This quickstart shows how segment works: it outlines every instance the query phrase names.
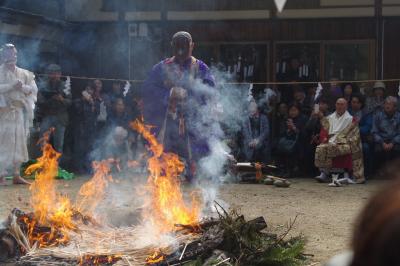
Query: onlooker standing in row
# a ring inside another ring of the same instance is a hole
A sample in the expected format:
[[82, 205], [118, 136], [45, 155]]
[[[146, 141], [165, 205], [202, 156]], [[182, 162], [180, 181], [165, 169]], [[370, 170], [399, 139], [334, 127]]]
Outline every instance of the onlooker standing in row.
[[78, 154], [77, 158], [80, 162], [79, 166], [81, 166], [79, 170], [85, 173], [89, 172], [91, 166], [90, 162], [90, 158], [87, 156], [92, 149], [96, 134], [97, 122], [97, 118], [99, 114], [100, 104], [99, 100], [95, 96], [95, 92], [94, 88], [92, 88], [90, 82], [82, 92], [81, 97], [75, 100], [74, 99], [74, 103], [76, 114], [81, 118], [78, 125], [79, 129], [75, 142]]
[[105, 126], [107, 118], [107, 110], [106, 103], [107, 97], [104, 92], [103, 89], [103, 84], [101, 80], [97, 79], [93, 81], [93, 86], [94, 90], [93, 95], [93, 99], [99, 103], [99, 106], [98, 115], [96, 119], [96, 135], [97, 137], [101, 136], [101, 132], [102, 132]]
[[38, 105], [40, 120], [40, 135], [43, 136], [43, 133], [51, 128], [55, 128], [55, 131], [53, 135], [53, 147], [59, 152], [63, 152], [64, 134], [69, 121], [68, 113], [68, 109], [72, 103], [71, 94], [66, 91], [65, 83], [61, 79], [61, 67], [55, 64], [52, 64], [48, 66], [46, 71], [48, 75], [39, 85], [38, 102], [37, 107]]

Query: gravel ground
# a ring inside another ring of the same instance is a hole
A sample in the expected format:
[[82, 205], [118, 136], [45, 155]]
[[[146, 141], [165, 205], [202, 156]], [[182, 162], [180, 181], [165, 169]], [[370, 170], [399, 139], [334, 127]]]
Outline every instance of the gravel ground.
[[[355, 185], [337, 188], [331, 188], [324, 184], [319, 184], [310, 179], [294, 179], [290, 188], [278, 188], [271, 186], [248, 184], [235, 184], [223, 185], [220, 189], [220, 197], [233, 208], [237, 209], [249, 219], [262, 215], [266, 218], [269, 230], [273, 232], [284, 232], [288, 222], [298, 216], [291, 235], [301, 234], [306, 235], [307, 241], [306, 252], [314, 255], [312, 259], [312, 265], [321, 265], [332, 256], [348, 248], [354, 221], [365, 203], [373, 193], [387, 181], [372, 181], [364, 185]], [[29, 190], [27, 186], [6, 186], [0, 188], [0, 219], [5, 218], [15, 206], [24, 210], [29, 210]], [[88, 178], [80, 177], [71, 181], [57, 181], [59, 188], [61, 192], [74, 197], [79, 188]], [[121, 190], [127, 192], [122, 194], [131, 196], [122, 200], [134, 201], [135, 197], [128, 191], [135, 189], [127, 183], [120, 186]], [[133, 204], [122, 204], [123, 207], [131, 208]]]

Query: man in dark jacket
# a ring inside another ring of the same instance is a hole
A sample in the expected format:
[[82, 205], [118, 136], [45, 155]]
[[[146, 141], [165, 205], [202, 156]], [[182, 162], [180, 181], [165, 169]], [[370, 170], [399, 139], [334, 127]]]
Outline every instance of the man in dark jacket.
[[269, 128], [269, 123], [268, 118], [264, 115], [259, 113], [257, 104], [254, 102], [250, 102], [249, 107], [249, 115], [246, 119], [243, 126], [242, 130], [243, 140], [243, 144], [242, 151], [246, 160], [253, 162], [268, 162], [269, 160], [270, 147], [269, 138], [270, 133]]
[[53, 147], [59, 152], [63, 152], [64, 136], [65, 130], [69, 120], [68, 113], [68, 109], [72, 102], [71, 94], [65, 84], [61, 79], [61, 67], [55, 64], [50, 64], [47, 68], [47, 77], [39, 83], [39, 88], [37, 105], [39, 110], [40, 124], [40, 135], [43, 136], [43, 133], [52, 128], [56, 129], [53, 136]]

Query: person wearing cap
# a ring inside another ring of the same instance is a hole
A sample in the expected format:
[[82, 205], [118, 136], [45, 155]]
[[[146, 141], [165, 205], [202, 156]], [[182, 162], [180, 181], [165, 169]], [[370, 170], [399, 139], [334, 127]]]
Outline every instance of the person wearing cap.
[[385, 98], [385, 91], [386, 87], [384, 82], [380, 81], [376, 81], [374, 84], [373, 89], [373, 96], [366, 99], [366, 102], [364, 111], [366, 114], [370, 113], [374, 113], [378, 112], [382, 110]]
[[33, 120], [35, 104], [38, 90], [34, 79], [35, 77], [33, 73], [27, 70], [17, 67], [17, 50], [13, 44], [7, 44], [2, 47], [0, 54], [1, 55], [0, 76], [0, 168], [0, 184], [5, 184], [4, 177], [12, 171], [14, 184], [27, 184], [28, 182], [21, 177], [19, 173], [20, 164], [28, 160], [28, 154], [27, 141]]
[[47, 76], [39, 83], [38, 104], [38, 118], [40, 125], [40, 135], [43, 136], [43, 134], [51, 128], [55, 129], [53, 137], [53, 147], [59, 152], [63, 152], [64, 134], [69, 121], [68, 109], [72, 103], [72, 99], [71, 95], [66, 88], [65, 82], [61, 80], [61, 67], [55, 64], [50, 64], [46, 70]]
[[[143, 105], [143, 114], [145, 123], [149, 124], [154, 126], [153, 133], [158, 135], [159, 139], [164, 145], [166, 151], [176, 153], [190, 162], [194, 170], [193, 162], [203, 156], [208, 152], [208, 148], [204, 140], [198, 137], [201, 132], [188, 132], [188, 128], [193, 128], [191, 124], [195, 122], [193, 117], [190, 117], [189, 111], [195, 112], [204, 102], [213, 97], [213, 90], [205, 89], [216, 84], [208, 66], [200, 60], [192, 56], [194, 45], [192, 37], [188, 32], [181, 31], [174, 34], [171, 44], [173, 53], [173, 56], [162, 61], [153, 67], [142, 87]], [[202, 88], [202, 90], [196, 90], [196, 88]]]

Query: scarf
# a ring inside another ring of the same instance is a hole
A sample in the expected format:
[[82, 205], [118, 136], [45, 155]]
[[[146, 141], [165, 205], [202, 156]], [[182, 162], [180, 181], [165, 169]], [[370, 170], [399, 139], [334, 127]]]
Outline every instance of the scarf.
[[352, 123], [353, 119], [353, 118], [349, 113], [347, 110], [342, 116], [337, 116], [339, 115], [335, 112], [332, 114], [328, 116], [329, 126], [329, 135], [332, 136], [329, 140], [330, 143], [334, 143], [338, 134], [346, 128]]

